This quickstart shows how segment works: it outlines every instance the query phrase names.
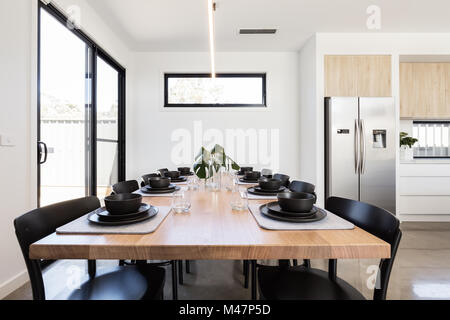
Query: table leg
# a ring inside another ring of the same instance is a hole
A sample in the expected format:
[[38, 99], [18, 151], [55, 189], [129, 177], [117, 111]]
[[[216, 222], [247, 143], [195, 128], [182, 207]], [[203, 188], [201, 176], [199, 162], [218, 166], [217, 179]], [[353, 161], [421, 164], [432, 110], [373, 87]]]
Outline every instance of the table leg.
[[257, 273], [256, 275], [257, 269], [257, 261], [255, 260], [251, 260], [251, 298], [252, 300], [256, 300], [257, 298]]
[[96, 272], [96, 260], [88, 260], [88, 274], [91, 279], [95, 278]]
[[178, 260], [178, 268], [179, 276], [178, 274], [179, 280], [179, 284], [182, 285], [183, 285], [184, 281], [183, 276], [183, 262], [182, 260]]
[[173, 260], [171, 266], [172, 264], [172, 284], [173, 300], [178, 300], [178, 288], [177, 265], [177, 261], [175, 260]]
[[189, 274], [190, 272], [190, 260], [187, 260], [185, 261], [186, 265], [186, 273]]

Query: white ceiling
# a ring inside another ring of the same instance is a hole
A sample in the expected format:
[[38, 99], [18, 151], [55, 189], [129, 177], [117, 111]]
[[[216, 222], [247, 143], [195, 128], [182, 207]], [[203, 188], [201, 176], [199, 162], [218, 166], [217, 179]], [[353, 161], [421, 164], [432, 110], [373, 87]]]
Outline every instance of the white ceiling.
[[[289, 51], [298, 50], [306, 40], [317, 32], [450, 32], [450, 0], [217, 0], [217, 10], [215, 14], [216, 51]], [[96, 11], [133, 51], [208, 51], [207, 0], [87, 0]], [[381, 10], [381, 31], [367, 30], [366, 23], [368, 15], [365, 11], [369, 5], [378, 5]], [[238, 35], [238, 28], [278, 28], [277, 35]]]

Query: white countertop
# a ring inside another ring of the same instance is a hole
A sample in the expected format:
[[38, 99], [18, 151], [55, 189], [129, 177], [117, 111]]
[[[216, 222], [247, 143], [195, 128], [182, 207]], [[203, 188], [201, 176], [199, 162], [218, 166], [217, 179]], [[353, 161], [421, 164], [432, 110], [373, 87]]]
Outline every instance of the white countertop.
[[436, 158], [438, 159], [427, 158], [429, 159], [423, 159], [405, 160], [400, 160], [400, 164], [450, 164], [450, 158], [442, 159]]

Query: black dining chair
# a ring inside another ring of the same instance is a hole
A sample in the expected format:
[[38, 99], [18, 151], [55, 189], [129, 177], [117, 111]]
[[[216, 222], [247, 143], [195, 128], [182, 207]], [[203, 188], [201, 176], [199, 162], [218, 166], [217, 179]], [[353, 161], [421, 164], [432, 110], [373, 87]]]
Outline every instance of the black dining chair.
[[[176, 300], [178, 299], [178, 289], [177, 282], [179, 282], [182, 286], [183, 282], [183, 270], [182, 261], [177, 261], [173, 260], [169, 261], [154, 262], [140, 261], [131, 260], [131, 261], [120, 260], [119, 263], [120, 266], [129, 265], [133, 265], [140, 264], [138, 265], [147, 264], [153, 266], [166, 266], [170, 265], [172, 270], [172, 283], [173, 299]], [[135, 180], [130, 180], [117, 183], [112, 187], [114, 194], [127, 193], [131, 193], [139, 189], [139, 183]], [[189, 262], [186, 262], [186, 272], [190, 274], [190, 267]], [[178, 266], [178, 276], [177, 273], [177, 264]]]
[[[343, 280], [337, 277], [337, 260], [329, 260], [328, 272], [317, 269], [300, 266], [296, 267], [275, 267], [263, 266], [258, 269], [258, 279], [260, 298], [272, 300], [354, 300], [365, 299], [359, 291]], [[336, 197], [332, 197], [326, 200], [326, 209], [334, 214], [351, 222], [360, 228], [389, 243], [391, 247], [391, 258], [381, 260], [379, 266], [379, 276], [373, 296], [373, 300], [385, 300], [390, 276], [402, 234], [399, 221], [394, 215], [383, 209], [361, 202]]]
[[282, 186], [289, 187], [290, 182], [289, 181], [290, 177], [288, 175], [282, 174], [276, 173], [278, 174], [274, 174], [273, 177], [274, 179], [278, 179], [282, 181]]
[[139, 190], [139, 185], [137, 181], [135, 180], [128, 180], [130, 181], [125, 181], [119, 182], [113, 185], [112, 188], [112, 189], [115, 194], [128, 193], [132, 193], [138, 190]]
[[[29, 256], [29, 249], [31, 244], [55, 232], [57, 228], [66, 224], [100, 207], [100, 203], [97, 197], [92, 196], [84, 198], [67, 201], [36, 209], [29, 212], [14, 220], [15, 230], [23, 255], [29, 275], [34, 300], [45, 300], [45, 289], [41, 266], [41, 260], [32, 260]], [[140, 266], [121, 266], [110, 268], [98, 276], [91, 274], [89, 279], [80, 285], [80, 288], [67, 293], [68, 300], [127, 300], [150, 299], [162, 299], [165, 280], [165, 269], [157, 267], [144, 265]]]

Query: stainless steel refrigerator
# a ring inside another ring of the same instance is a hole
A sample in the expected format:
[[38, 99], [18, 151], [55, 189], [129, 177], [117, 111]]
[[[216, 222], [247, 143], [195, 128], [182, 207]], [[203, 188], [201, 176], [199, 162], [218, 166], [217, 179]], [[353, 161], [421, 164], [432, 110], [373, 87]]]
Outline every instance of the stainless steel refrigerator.
[[326, 151], [326, 197], [336, 196], [361, 201], [383, 208], [395, 214], [396, 197], [395, 176], [396, 164], [395, 160], [397, 144], [394, 102], [393, 98], [334, 97], [325, 99], [325, 114], [326, 122], [325, 127]]

